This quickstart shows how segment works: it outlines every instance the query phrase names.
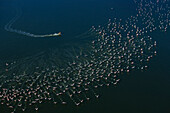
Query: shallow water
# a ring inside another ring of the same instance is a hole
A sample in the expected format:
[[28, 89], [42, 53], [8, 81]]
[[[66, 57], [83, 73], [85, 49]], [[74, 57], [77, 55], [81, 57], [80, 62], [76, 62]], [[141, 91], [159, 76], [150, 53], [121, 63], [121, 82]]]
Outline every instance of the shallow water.
[[[74, 37], [88, 30], [91, 26], [102, 25], [106, 23], [109, 18], [126, 18], [131, 15], [135, 14], [135, 7], [132, 0], [88, 0], [84, 1], [72, 0], [54, 0], [50, 1], [46, 0], [14, 1], [7, 0], [5, 1], [0, 1], [0, 47], [0, 59], [5, 60], [11, 60], [33, 55], [42, 51], [48, 50], [50, 48], [62, 48], [67, 48], [66, 46], [73, 46], [76, 42], [76, 46], [82, 46], [83, 40], [75, 39]], [[89, 101], [85, 102], [79, 106], [76, 106], [72, 104], [61, 105], [59, 104], [55, 105], [47, 103], [40, 105], [40, 109], [37, 113], [46, 113], [50, 111], [52, 113], [169, 113], [170, 111], [169, 107], [170, 103], [170, 91], [168, 90], [170, 86], [170, 81], [169, 77], [170, 73], [169, 66], [170, 68], [170, 61], [169, 57], [170, 53], [170, 45], [169, 47], [170, 39], [170, 32], [168, 28], [168, 31], [164, 33], [157, 33], [153, 34], [153, 39], [157, 41], [157, 56], [150, 61], [148, 70], [143, 72], [139, 71], [135, 71], [123, 76], [120, 82], [116, 87], [114, 86], [107, 87], [105, 86], [98, 89], [99, 94], [101, 94], [101, 97], [97, 99], [93, 98]], [[39, 38], [37, 39], [32, 38], [14, 33], [11, 33], [4, 30], [5, 24], [16, 14], [15, 7], [21, 7], [23, 13], [21, 17], [14, 23], [13, 27], [26, 31], [37, 34], [47, 34], [61, 31], [64, 34], [60, 37], [44, 39]], [[0, 105], [0, 113], [8, 113], [9, 109], [5, 105]], [[35, 112], [31, 107], [25, 112]]]

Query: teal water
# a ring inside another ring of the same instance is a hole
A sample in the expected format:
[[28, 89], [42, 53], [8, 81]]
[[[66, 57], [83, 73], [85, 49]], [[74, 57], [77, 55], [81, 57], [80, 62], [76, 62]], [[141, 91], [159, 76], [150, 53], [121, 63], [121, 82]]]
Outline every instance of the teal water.
[[[107, 22], [109, 18], [113, 18], [116, 17], [121, 18], [125, 18], [134, 13], [135, 7], [132, 0], [88, 0], [84, 1], [72, 0], [64, 0], [50, 1], [44, 0], [40, 1], [36, 0], [25, 1], [12, 1], [9, 0], [5, 1], [0, 1], [0, 49], [0, 58], [3, 60], [10, 60], [18, 58], [22, 58], [33, 55], [42, 51], [48, 50], [50, 48], [63, 48], [67, 45], [71, 46], [75, 44], [79, 46], [85, 41], [79, 39], [75, 39], [74, 37], [88, 30], [91, 26], [96, 25], [101, 25]], [[76, 106], [71, 104], [61, 105], [59, 104], [55, 105], [47, 103], [40, 105], [39, 113], [46, 113], [50, 111], [52, 113], [169, 113], [170, 111], [169, 107], [170, 103], [170, 91], [168, 90], [170, 86], [170, 81], [169, 77], [170, 73], [169, 66], [170, 68], [170, 61], [169, 57], [170, 53], [170, 45], [169, 47], [170, 40], [169, 38], [170, 34], [169, 30], [165, 33], [155, 33], [153, 38], [157, 41], [158, 44], [157, 48], [158, 52], [157, 56], [152, 59], [149, 66], [149, 69], [143, 72], [139, 71], [136, 71], [124, 76], [120, 83], [116, 87], [112, 86], [99, 88], [98, 91], [101, 96], [99, 99], [93, 98], [91, 100], [84, 103], [79, 106]], [[15, 7], [21, 7], [23, 13], [21, 17], [14, 23], [13, 27], [26, 31], [37, 34], [47, 34], [55, 32], [61, 32], [63, 33], [62, 37], [53, 38], [49, 39], [36, 39], [20, 35], [14, 33], [6, 32], [4, 29], [5, 24], [16, 14]], [[7, 107], [3, 105], [0, 105], [0, 113], [8, 113], [9, 111]], [[30, 110], [25, 112], [35, 112], [30, 106]], [[111, 11], [110, 8], [115, 8]]]

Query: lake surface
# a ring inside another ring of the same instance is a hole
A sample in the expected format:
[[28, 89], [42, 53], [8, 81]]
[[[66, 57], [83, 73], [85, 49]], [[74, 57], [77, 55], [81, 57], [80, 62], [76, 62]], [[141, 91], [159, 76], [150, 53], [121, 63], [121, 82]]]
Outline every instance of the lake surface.
[[[46, 0], [21, 0], [14, 1], [8, 0], [1, 0], [0, 3], [0, 61], [13, 60], [23, 58], [28, 56], [32, 56], [43, 51], [53, 48], [67, 49], [66, 45], [70, 47], [75, 44], [81, 47], [86, 41], [79, 39], [75, 39], [76, 36], [85, 32], [89, 30], [93, 26], [103, 25], [108, 22], [109, 18], [126, 18], [136, 13], [135, 9], [135, 5], [132, 0], [50, 0], [52, 1]], [[169, 29], [164, 33], [155, 33], [153, 39], [157, 41], [157, 55], [149, 63], [149, 67], [146, 71], [142, 72], [140, 70], [132, 72], [127, 75], [121, 75], [123, 76], [120, 82], [116, 87], [114, 86], [106, 87], [106, 86], [98, 88], [98, 93], [100, 94], [100, 98], [91, 98], [91, 100], [83, 103], [79, 106], [69, 103], [65, 105], [61, 105], [59, 104], [55, 105], [47, 103], [44, 103], [40, 105], [38, 113], [48, 113], [46, 112], [55, 113], [170, 113], [170, 92], [169, 90], [170, 84], [170, 31]], [[62, 36], [54, 38], [34, 38], [26, 36], [21, 35], [16, 33], [8, 32], [4, 30], [4, 26], [16, 15], [16, 8], [21, 8], [22, 14], [20, 18], [13, 24], [13, 28], [20, 29], [31, 33], [38, 34], [48, 34], [56, 32], [62, 32]], [[11, 111], [5, 106], [0, 104], [0, 113], [8, 113]], [[31, 106], [25, 113], [35, 112]], [[16, 112], [21, 113], [21, 111]]]

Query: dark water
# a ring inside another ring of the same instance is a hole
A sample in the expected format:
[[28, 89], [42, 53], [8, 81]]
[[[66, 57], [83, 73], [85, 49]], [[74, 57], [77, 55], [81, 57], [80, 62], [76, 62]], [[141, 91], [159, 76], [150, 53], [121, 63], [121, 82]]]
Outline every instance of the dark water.
[[[33, 0], [25, 1], [27, 0], [19, 1], [5, 0], [0, 2], [0, 58], [3, 60], [13, 59], [23, 57], [30, 56], [50, 48], [60, 48], [67, 44], [72, 45], [70, 44], [76, 43], [77, 45], [81, 45], [82, 41], [74, 38], [75, 36], [80, 34], [86, 31], [93, 25], [101, 25], [107, 22], [109, 18], [113, 18], [115, 17], [122, 18], [126, 18], [131, 15], [135, 14], [135, 8], [134, 4], [132, 0], [50, 0]], [[164, 33], [155, 33], [153, 39], [157, 41], [157, 48], [158, 52], [157, 56], [152, 59], [149, 66], [149, 69], [143, 72], [136, 71], [124, 76], [119, 85], [115, 87], [111, 86], [106, 88], [106, 87], [99, 88], [98, 91], [101, 96], [99, 99], [93, 98], [89, 101], [84, 103], [77, 107], [77, 106], [71, 104], [63, 105], [55, 105], [47, 103], [40, 105], [40, 109], [37, 113], [48, 113], [46, 112], [55, 113], [170, 113], [170, 93], [169, 89], [170, 85], [170, 58], [169, 60], [170, 52], [170, 32], [168, 28], [168, 32]], [[13, 27], [26, 31], [37, 34], [47, 34], [61, 31], [63, 33], [62, 37], [49, 39], [37, 39], [24, 36], [15, 33], [11, 33], [4, 30], [5, 25], [16, 13], [15, 8], [19, 6], [22, 10], [22, 16], [14, 23]], [[9, 111], [6, 106], [0, 105], [0, 113], [8, 113]], [[26, 113], [35, 112], [31, 107]]]

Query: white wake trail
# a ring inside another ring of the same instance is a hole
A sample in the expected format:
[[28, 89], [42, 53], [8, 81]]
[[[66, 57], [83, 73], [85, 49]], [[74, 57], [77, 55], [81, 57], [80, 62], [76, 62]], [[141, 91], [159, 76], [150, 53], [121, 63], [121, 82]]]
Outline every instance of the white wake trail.
[[18, 10], [17, 8], [17, 12], [16, 16], [11, 19], [4, 27], [5, 30], [9, 32], [12, 32], [27, 36], [32, 37], [50, 37], [61, 36], [61, 32], [57, 33], [49, 34], [42, 35], [38, 35], [27, 32], [20, 30], [12, 28], [12, 25], [19, 19], [22, 14], [21, 10]]

